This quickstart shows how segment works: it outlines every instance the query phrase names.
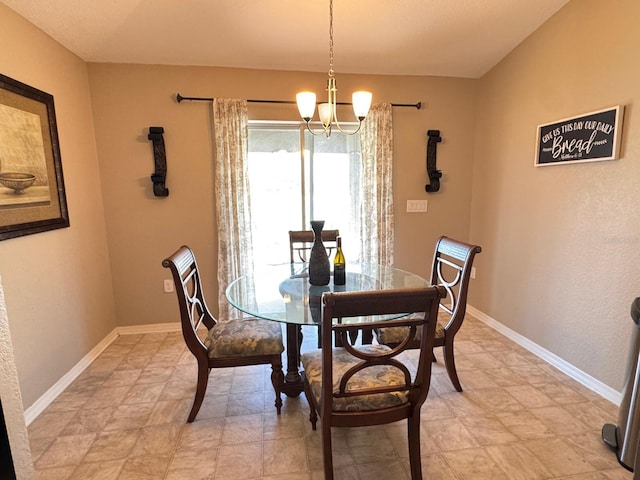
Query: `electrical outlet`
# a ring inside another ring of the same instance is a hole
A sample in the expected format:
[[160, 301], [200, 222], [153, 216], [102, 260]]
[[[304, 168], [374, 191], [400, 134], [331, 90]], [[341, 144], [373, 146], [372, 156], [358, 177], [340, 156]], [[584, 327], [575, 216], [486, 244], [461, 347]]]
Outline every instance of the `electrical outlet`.
[[174, 285], [173, 281], [169, 279], [165, 279], [163, 282], [164, 292], [167, 293], [172, 293], [174, 290]]
[[472, 279], [475, 279], [476, 277], [476, 269], [477, 268], [473, 267], [472, 266], [470, 275]]
[[427, 212], [428, 202], [427, 200], [407, 200], [406, 212], [412, 212], [410, 213], [417, 212]]

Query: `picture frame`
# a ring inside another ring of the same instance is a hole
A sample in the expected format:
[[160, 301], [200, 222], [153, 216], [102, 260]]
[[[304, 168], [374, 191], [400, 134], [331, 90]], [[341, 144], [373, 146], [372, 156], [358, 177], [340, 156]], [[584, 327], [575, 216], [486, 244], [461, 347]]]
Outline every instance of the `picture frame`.
[[537, 133], [535, 167], [612, 160], [619, 159], [620, 141], [622, 132], [623, 106], [618, 105], [613, 107], [559, 120], [554, 122], [537, 126]]
[[53, 96], [49, 94], [4, 75], [0, 74], [0, 240], [4, 240], [70, 226], [66, 197]]

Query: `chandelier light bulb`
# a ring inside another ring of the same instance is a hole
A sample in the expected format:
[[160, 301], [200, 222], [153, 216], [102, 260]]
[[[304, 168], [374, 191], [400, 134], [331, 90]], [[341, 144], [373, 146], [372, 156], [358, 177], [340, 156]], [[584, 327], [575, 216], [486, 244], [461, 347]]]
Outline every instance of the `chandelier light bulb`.
[[356, 117], [359, 121], [363, 121], [367, 115], [370, 109], [372, 100], [372, 93], [367, 91], [357, 91], [352, 94], [352, 100], [353, 110]]
[[307, 123], [313, 118], [315, 110], [316, 102], [316, 93], [308, 91], [304, 91], [300, 92], [296, 95], [296, 101], [300, 115]]
[[318, 105], [318, 112], [322, 125], [326, 128], [330, 126], [332, 119], [332, 106], [328, 103], [322, 103]]

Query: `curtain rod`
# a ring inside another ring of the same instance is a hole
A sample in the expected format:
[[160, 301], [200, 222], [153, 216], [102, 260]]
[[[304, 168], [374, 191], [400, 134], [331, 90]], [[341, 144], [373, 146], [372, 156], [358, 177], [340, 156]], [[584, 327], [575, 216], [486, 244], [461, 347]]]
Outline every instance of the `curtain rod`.
[[[211, 97], [187, 97], [180, 95], [182, 94], [176, 93], [176, 99], [179, 104], [184, 100], [193, 101], [212, 101], [215, 99]], [[295, 101], [287, 100], [269, 100], [251, 99], [247, 99], [247, 102], [256, 103], [263, 103], [286, 104], [295, 104]], [[414, 104], [396, 103], [391, 103], [392, 107], [413, 107], [417, 109], [421, 109], [421, 102], [418, 102]], [[343, 102], [337, 102], [337, 105], [351, 105], [351, 103]]]

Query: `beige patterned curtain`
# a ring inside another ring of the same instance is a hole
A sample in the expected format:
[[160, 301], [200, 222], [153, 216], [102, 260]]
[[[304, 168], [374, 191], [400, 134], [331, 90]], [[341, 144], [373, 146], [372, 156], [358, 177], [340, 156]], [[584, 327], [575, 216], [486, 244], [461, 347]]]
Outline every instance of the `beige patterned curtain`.
[[227, 99], [215, 99], [213, 103], [213, 117], [216, 155], [215, 162], [215, 190], [218, 242], [218, 291], [219, 316], [222, 320], [239, 317], [240, 313], [227, 302], [225, 291], [228, 285], [240, 275], [253, 275], [253, 265], [251, 223], [251, 205], [247, 170], [248, 152], [248, 125], [247, 104], [245, 100]]
[[373, 105], [362, 126], [360, 135], [363, 175], [362, 173], [362, 190], [361, 213], [360, 218], [368, 220], [360, 223], [360, 231], [362, 259], [362, 263], [377, 263], [383, 265], [392, 265], [394, 260], [394, 217], [392, 180], [393, 156], [392, 106], [388, 103]]

